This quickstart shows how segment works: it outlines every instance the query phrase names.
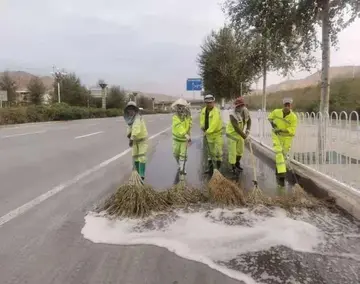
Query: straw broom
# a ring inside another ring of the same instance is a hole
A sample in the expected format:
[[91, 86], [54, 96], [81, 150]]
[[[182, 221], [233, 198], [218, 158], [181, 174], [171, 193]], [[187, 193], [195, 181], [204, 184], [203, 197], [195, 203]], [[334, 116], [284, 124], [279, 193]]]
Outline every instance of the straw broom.
[[[202, 200], [204, 199], [204, 198], [201, 192], [197, 189], [191, 188], [187, 186], [185, 175], [185, 169], [186, 159], [180, 172], [180, 178], [179, 182], [167, 191], [163, 193], [164, 196], [169, 205], [185, 205], [189, 203], [197, 203]], [[187, 151], [189, 144], [187, 144], [185, 156], [187, 157]]]
[[110, 215], [116, 217], [143, 218], [149, 216], [152, 212], [161, 211], [167, 208], [168, 204], [162, 195], [153, 190], [151, 186], [144, 184], [135, 167], [135, 161], [133, 161], [133, 169], [128, 183], [121, 185], [115, 194], [111, 196], [109, 200], [106, 201], [106, 212]]
[[253, 182], [254, 186], [252, 190], [247, 194], [246, 199], [247, 204], [255, 205], [259, 204], [264, 205], [269, 205], [270, 203], [270, 199], [266, 196], [265, 196], [263, 192], [258, 186], [257, 176], [256, 169], [255, 158], [253, 152], [251, 139], [250, 138], [248, 139], [249, 145], [251, 158], [253, 171]]
[[211, 201], [217, 204], [229, 206], [238, 205], [245, 205], [245, 199], [242, 190], [234, 183], [225, 178], [216, 167], [216, 162], [215, 164], [214, 159], [211, 155], [209, 144], [207, 140], [206, 136], [204, 136], [205, 143], [207, 148], [208, 155], [210, 155], [211, 161], [214, 169], [213, 174], [208, 184], [209, 196]]

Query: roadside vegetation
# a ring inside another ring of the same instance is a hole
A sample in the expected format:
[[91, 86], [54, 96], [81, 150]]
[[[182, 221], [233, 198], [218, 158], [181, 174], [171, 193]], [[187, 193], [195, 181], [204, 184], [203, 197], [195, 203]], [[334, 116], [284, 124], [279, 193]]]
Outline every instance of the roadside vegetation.
[[147, 114], [164, 113], [164, 111], [153, 109], [153, 102], [151, 98], [135, 94], [127, 95], [124, 89], [117, 85], [111, 86], [107, 89], [106, 109], [102, 109], [102, 102], [101, 98], [92, 96], [89, 90], [81, 83], [80, 78], [73, 73], [63, 76], [60, 80], [61, 103], [58, 103], [58, 88], [56, 81], [49, 91], [41, 80], [41, 79], [35, 76], [30, 80], [27, 86], [28, 91], [26, 95], [17, 92], [19, 88], [15, 80], [14, 81], [8, 72], [4, 72], [0, 79], [0, 89], [7, 91], [8, 97], [8, 102], [2, 102], [2, 108], [0, 108], [0, 125], [37, 122], [54, 121], [83, 119], [96, 118], [113, 117], [123, 115], [123, 109], [129, 100], [136, 100], [139, 106], [143, 108], [142, 113]]

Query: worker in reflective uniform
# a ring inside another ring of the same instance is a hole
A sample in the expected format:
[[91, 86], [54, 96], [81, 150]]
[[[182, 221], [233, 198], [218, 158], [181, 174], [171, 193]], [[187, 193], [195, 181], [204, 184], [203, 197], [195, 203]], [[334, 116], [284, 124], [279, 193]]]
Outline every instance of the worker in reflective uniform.
[[209, 94], [205, 96], [204, 101], [206, 105], [201, 111], [200, 118], [200, 126], [204, 134], [205, 141], [203, 142], [207, 144], [208, 158], [208, 169], [204, 172], [210, 175], [213, 171], [214, 165], [218, 170], [221, 166], [223, 151], [223, 141], [222, 132], [223, 124], [220, 110], [215, 105], [215, 100], [214, 96]]
[[143, 118], [140, 113], [140, 111], [135, 102], [131, 101], [127, 103], [127, 104], [124, 110], [124, 118], [128, 126], [127, 132], [127, 136], [129, 140], [129, 147], [132, 147], [132, 155], [135, 167], [137, 171], [143, 180], [145, 179], [145, 171], [147, 158], [148, 142], [147, 140], [148, 134], [144, 119]]
[[242, 171], [243, 169], [240, 164], [240, 161], [243, 155], [244, 151], [244, 142], [250, 133], [251, 123], [250, 113], [246, 107], [243, 97], [240, 97], [235, 100], [234, 104], [235, 108], [230, 114], [229, 122], [227, 124], [226, 129], [226, 133], [228, 145], [228, 159], [229, 163], [232, 167], [233, 174], [238, 171]]
[[179, 171], [182, 175], [186, 174], [185, 167], [185, 163], [187, 159], [187, 148], [191, 140], [191, 136], [192, 120], [191, 113], [189, 107], [189, 103], [185, 100], [181, 98], [174, 102], [171, 107], [175, 112], [172, 119], [172, 134], [173, 140], [172, 144], [173, 154], [177, 162]]
[[276, 109], [271, 112], [268, 117], [272, 127], [272, 133], [273, 149], [275, 153], [276, 171], [277, 178], [281, 186], [284, 186], [285, 182], [285, 175], [287, 171], [286, 165], [286, 161], [292, 144], [293, 139], [295, 135], [297, 126], [297, 117], [295, 113], [291, 110], [293, 100], [290, 98], [283, 98], [283, 108]]

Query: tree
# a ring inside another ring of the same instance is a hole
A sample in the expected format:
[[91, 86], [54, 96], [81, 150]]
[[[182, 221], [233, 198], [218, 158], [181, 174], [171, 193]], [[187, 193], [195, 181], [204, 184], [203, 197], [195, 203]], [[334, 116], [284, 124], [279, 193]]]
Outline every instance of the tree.
[[[254, 31], [260, 31], [266, 35], [267, 44], [271, 46], [266, 49], [275, 56], [279, 55], [285, 58], [288, 62], [285, 67], [295, 67], [288, 63], [300, 63], [300, 66], [309, 67], [314, 61], [313, 53], [320, 45], [322, 49], [322, 80], [320, 109], [322, 113], [328, 112], [329, 106], [329, 82], [330, 48], [331, 43], [336, 46], [338, 33], [352, 23], [360, 14], [360, 4], [358, 0], [258, 0], [228, 0], [225, 6], [233, 24], [237, 29], [242, 30], [246, 29], [249, 34], [254, 34]], [[322, 28], [322, 41], [321, 46], [319, 43], [317, 29], [320, 25]], [[279, 67], [275, 65], [276, 69]]]
[[237, 94], [243, 93], [243, 94], [247, 93], [256, 74], [259, 70], [256, 66], [252, 64], [252, 58], [256, 53], [250, 54], [248, 49], [243, 46], [236, 38], [233, 30], [229, 27], [225, 26], [218, 31], [212, 31], [210, 35], [206, 38], [201, 48], [201, 52], [198, 57], [197, 61], [198, 61], [201, 77], [203, 77], [205, 93], [211, 93], [217, 98], [231, 99]]
[[288, 74], [293, 70], [299, 67], [308, 69], [313, 66], [314, 58], [310, 51], [310, 46], [303, 42], [300, 34], [294, 31], [292, 23], [297, 0], [292, 1], [288, 0], [228, 0], [225, 5], [225, 10], [229, 17], [233, 28], [235, 29], [238, 39], [250, 47], [249, 52], [255, 53], [259, 56], [254, 57], [257, 61], [257, 65], [262, 66], [263, 88], [263, 108], [266, 109], [266, 89], [267, 71], [276, 71], [280, 72], [284, 75]]
[[153, 103], [152, 104], [152, 99], [144, 96], [142, 95], [137, 98], [137, 103], [138, 107], [140, 107], [146, 109], [152, 109]]
[[109, 90], [108, 94], [107, 105], [110, 108], [124, 108], [126, 103], [126, 94], [124, 90], [119, 87], [121, 86], [112, 86]]
[[6, 91], [7, 91], [8, 101], [9, 103], [13, 103], [16, 102], [16, 95], [17, 85], [15, 81], [12, 78], [9, 71], [5, 71], [0, 78], [0, 89]]
[[[60, 82], [61, 100], [63, 102], [73, 106], [87, 106], [88, 104], [89, 94], [87, 88], [82, 85], [80, 79], [73, 73], [66, 75], [62, 77]], [[57, 84], [55, 81], [54, 86], [55, 91], [54, 94], [57, 94]], [[54, 101], [57, 101], [57, 98], [54, 98]]]
[[29, 94], [28, 101], [33, 104], [38, 105], [42, 103], [43, 99], [43, 95], [45, 94], [46, 88], [44, 84], [39, 77], [32, 77], [28, 84], [27, 88], [29, 92]]

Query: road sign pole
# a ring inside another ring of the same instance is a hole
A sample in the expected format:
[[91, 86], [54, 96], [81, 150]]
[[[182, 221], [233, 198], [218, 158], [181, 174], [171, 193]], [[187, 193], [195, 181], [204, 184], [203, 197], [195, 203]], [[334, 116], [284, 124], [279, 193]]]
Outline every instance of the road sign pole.
[[62, 102], [61, 101], [60, 94], [60, 83], [58, 80], [57, 84], [58, 88], [58, 103]]

